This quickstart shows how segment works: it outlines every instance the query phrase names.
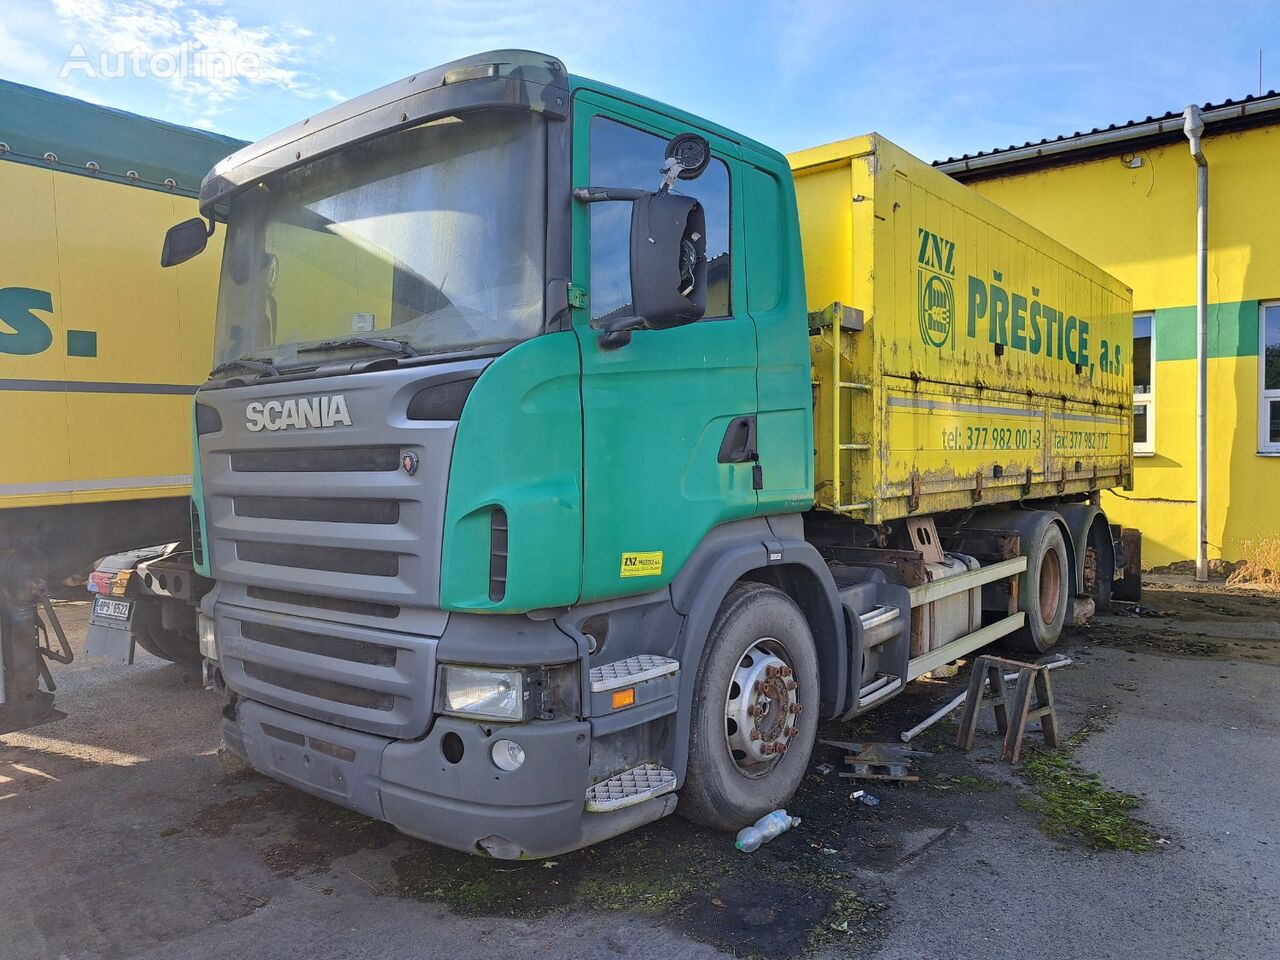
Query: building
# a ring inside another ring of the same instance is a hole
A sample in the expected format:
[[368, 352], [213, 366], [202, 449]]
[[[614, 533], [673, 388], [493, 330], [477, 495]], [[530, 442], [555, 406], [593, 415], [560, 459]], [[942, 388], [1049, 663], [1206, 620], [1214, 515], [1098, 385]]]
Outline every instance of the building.
[[[1105, 494], [1105, 508], [1114, 521], [1143, 530], [1146, 567], [1193, 559], [1196, 554], [1196, 172], [1180, 112], [938, 162], [938, 167], [1084, 255], [1134, 288], [1135, 489]], [[1207, 514], [1210, 559], [1238, 560], [1258, 539], [1280, 537], [1280, 188], [1280, 95], [1275, 93], [1203, 106], [1204, 152], [1209, 166], [1208, 455]]]

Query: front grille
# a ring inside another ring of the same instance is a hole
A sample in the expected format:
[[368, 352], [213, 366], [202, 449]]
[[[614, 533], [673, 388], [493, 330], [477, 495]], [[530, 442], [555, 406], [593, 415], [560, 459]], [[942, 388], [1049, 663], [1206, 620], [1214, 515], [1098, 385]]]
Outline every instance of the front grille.
[[252, 662], [244, 662], [243, 668], [246, 675], [253, 679], [272, 686], [317, 699], [332, 701], [359, 708], [385, 712], [393, 710], [395, 697], [391, 694], [308, 676]]
[[350, 639], [307, 632], [270, 624], [244, 620], [241, 628], [243, 636], [247, 639], [291, 650], [357, 663], [382, 666], [393, 666], [396, 661], [396, 648]]
[[236, 472], [308, 473], [317, 472], [385, 472], [400, 469], [400, 448], [392, 446], [366, 446], [340, 448], [246, 450], [231, 452], [230, 457], [231, 469]]
[[390, 619], [398, 617], [400, 613], [400, 607], [396, 605], [309, 594], [265, 587], [249, 586], [246, 591], [249, 598], [271, 602], [371, 617]]
[[315, 499], [263, 496], [239, 496], [234, 498], [233, 505], [236, 516], [283, 520], [343, 523], [396, 524], [400, 517], [400, 504], [394, 500], [321, 498]]
[[294, 568], [380, 577], [396, 577], [399, 572], [399, 556], [391, 552], [239, 540], [236, 544], [237, 557], [242, 561]]

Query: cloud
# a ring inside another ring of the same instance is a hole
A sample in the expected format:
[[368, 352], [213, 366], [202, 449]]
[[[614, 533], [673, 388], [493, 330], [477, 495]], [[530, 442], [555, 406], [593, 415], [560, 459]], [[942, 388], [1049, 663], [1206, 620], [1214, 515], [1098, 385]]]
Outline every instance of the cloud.
[[222, 0], [52, 0], [71, 51], [59, 77], [141, 77], [162, 83], [195, 125], [214, 129], [217, 117], [230, 109], [231, 104], [261, 89], [283, 90], [305, 99], [326, 99], [330, 93], [303, 65], [317, 60], [323, 46], [307, 28], [295, 23], [247, 24], [223, 8]]

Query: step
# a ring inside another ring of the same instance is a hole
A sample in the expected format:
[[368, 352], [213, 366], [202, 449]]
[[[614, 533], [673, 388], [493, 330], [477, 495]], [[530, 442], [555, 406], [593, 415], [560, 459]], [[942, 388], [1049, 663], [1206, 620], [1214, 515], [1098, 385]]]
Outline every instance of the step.
[[889, 675], [881, 675], [876, 679], [859, 690], [858, 703], [858, 709], [865, 709], [887, 698], [901, 689], [904, 685], [902, 678]]
[[900, 613], [899, 608], [895, 606], [882, 605], [874, 608], [866, 613], [861, 614], [859, 618], [864, 632], [897, 619]]
[[592, 693], [607, 692], [679, 672], [680, 665], [678, 660], [655, 655], [643, 654], [592, 668], [589, 673]]
[[651, 798], [671, 792], [676, 788], [676, 777], [673, 771], [652, 763], [646, 763], [594, 784], [586, 790], [586, 811], [598, 813], [614, 811], [638, 804]]

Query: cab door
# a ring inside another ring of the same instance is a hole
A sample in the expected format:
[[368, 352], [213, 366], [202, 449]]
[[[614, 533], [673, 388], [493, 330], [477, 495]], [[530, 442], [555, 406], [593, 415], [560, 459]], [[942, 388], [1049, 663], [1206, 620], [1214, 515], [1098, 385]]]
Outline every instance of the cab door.
[[630, 202], [573, 203], [573, 285], [587, 295], [572, 312], [581, 351], [584, 447], [584, 564], [582, 601], [650, 590], [667, 585], [708, 531], [726, 521], [752, 516], [757, 509], [756, 464], [751, 458], [757, 409], [757, 351], [755, 326], [747, 311], [740, 201], [737, 145], [684, 122], [590, 90], [577, 91], [573, 119], [573, 187], [659, 188], [667, 141], [676, 134], [692, 131], [705, 136], [712, 146], [712, 160], [698, 180], [678, 180], [674, 190], [697, 198], [706, 210], [708, 305], [703, 320], [673, 329], [635, 332], [628, 344], [610, 349], [599, 344], [599, 323], [626, 314], [630, 303], [629, 232]]

